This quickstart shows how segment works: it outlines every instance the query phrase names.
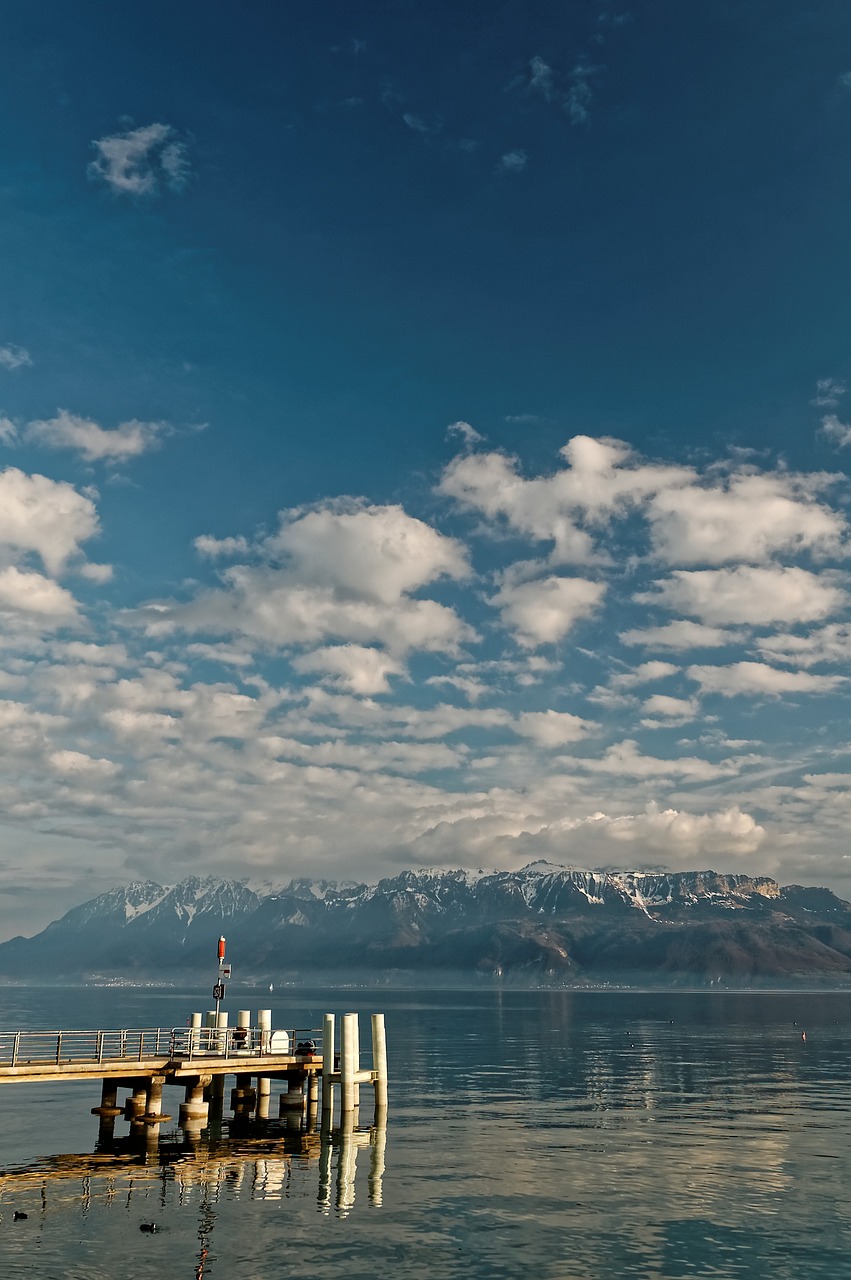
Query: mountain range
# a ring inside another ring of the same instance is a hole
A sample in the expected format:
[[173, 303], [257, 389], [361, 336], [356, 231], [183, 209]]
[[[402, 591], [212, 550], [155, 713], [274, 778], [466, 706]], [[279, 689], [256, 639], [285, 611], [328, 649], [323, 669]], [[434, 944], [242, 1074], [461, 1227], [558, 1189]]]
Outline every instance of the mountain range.
[[342, 975], [367, 982], [456, 981], [474, 977], [514, 982], [629, 985], [649, 983], [758, 984], [803, 981], [851, 985], [851, 905], [826, 889], [779, 885], [770, 878], [702, 872], [659, 873], [582, 871], [538, 862], [516, 871], [477, 872], [432, 869], [406, 872], [375, 884], [297, 879], [277, 891], [259, 893], [242, 881], [192, 877], [172, 886], [140, 881], [110, 891], [72, 909], [33, 938], [16, 937], [0, 944], [0, 980], [89, 979], [157, 980], [215, 972], [218, 935], [227, 935], [228, 955], [240, 980], [325, 980]]

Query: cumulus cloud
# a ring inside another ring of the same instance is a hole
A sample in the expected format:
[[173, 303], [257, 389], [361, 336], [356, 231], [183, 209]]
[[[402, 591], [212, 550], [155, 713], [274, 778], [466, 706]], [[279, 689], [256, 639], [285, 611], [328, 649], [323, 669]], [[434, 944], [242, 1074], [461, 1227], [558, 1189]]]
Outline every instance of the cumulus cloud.
[[592, 532], [603, 529], [609, 520], [625, 515], [663, 487], [690, 482], [694, 474], [691, 469], [644, 463], [635, 458], [628, 445], [619, 440], [575, 436], [559, 451], [567, 466], [551, 475], [527, 479], [521, 475], [519, 460], [498, 452], [463, 455], [451, 461], [440, 478], [439, 491], [489, 519], [504, 522], [515, 532], [543, 541], [551, 540], [554, 544], [551, 558], [554, 563], [592, 563], [597, 559]]
[[699, 704], [696, 698], [684, 698], [662, 694], [655, 694], [645, 699], [641, 705], [641, 711], [644, 717], [640, 723], [646, 728], [671, 727], [686, 724], [695, 719], [699, 711]]
[[81, 554], [82, 543], [96, 535], [100, 529], [94, 502], [76, 490], [68, 483], [49, 479], [38, 474], [28, 475], [14, 467], [0, 471], [0, 554], [13, 552], [36, 553], [50, 574], [60, 573], [68, 560]]
[[601, 813], [567, 823], [556, 830], [575, 858], [592, 865], [608, 862], [620, 867], [651, 864], [675, 869], [700, 867], [708, 861], [722, 869], [741, 870], [741, 860], [755, 854], [766, 840], [767, 832], [750, 814], [735, 806], [713, 812], [697, 813], [649, 805], [644, 813], [611, 816]]
[[781, 620], [808, 621], [821, 620], [844, 605], [847, 596], [833, 574], [818, 575], [798, 567], [761, 567], [739, 566], [735, 568], [691, 571], [677, 570], [667, 579], [655, 582], [653, 591], [636, 593], [636, 602], [656, 605], [698, 617], [702, 622], [710, 625], [739, 624], [763, 625]]
[[807, 672], [782, 670], [757, 662], [744, 661], [722, 666], [693, 665], [688, 668], [686, 674], [699, 684], [703, 693], [713, 693], [728, 697], [747, 695], [781, 697], [787, 694], [802, 693], [810, 694], [830, 692], [847, 683], [847, 677], [815, 675]]
[[189, 180], [190, 170], [187, 144], [172, 126], [160, 123], [148, 125], [107, 136], [92, 142], [96, 155], [86, 170], [90, 179], [103, 182], [116, 194], [150, 198], [160, 193], [164, 188], [176, 192], [183, 190]]
[[347, 644], [320, 648], [294, 658], [292, 665], [301, 674], [317, 673], [331, 684], [358, 694], [374, 695], [391, 691], [388, 677], [405, 675], [405, 666], [379, 649], [353, 644]]
[[626, 689], [631, 688], [676, 674], [680, 669], [672, 663], [659, 660], [652, 660], [640, 664], [632, 670], [615, 674], [609, 681], [610, 686], [617, 689]]
[[804, 634], [782, 633], [757, 639], [753, 642], [761, 656], [771, 662], [779, 662], [806, 668], [821, 663], [833, 663], [846, 664], [851, 662], [851, 623], [833, 623]]
[[640, 646], [682, 651], [697, 648], [713, 648], [724, 647], [741, 639], [742, 633], [734, 630], [710, 626], [684, 619], [679, 619], [660, 626], [629, 629], [620, 633], [619, 638], [622, 643], [629, 646]]
[[365, 647], [379, 643], [398, 659], [411, 650], [455, 652], [461, 643], [476, 636], [451, 607], [412, 594], [441, 578], [462, 579], [469, 575], [468, 556], [460, 543], [407, 514], [400, 506], [376, 506], [352, 501], [323, 504], [313, 509], [282, 513], [278, 531], [254, 544], [253, 551], [260, 565], [238, 564], [221, 571], [222, 587], [200, 591], [189, 603], [156, 602], [133, 615], [154, 636], [179, 630], [245, 637], [264, 647], [313, 646], [329, 640], [348, 641]]
[[31, 355], [25, 348], [12, 344], [0, 345], [0, 368], [12, 371], [25, 367], [32, 366], [33, 362]]
[[229, 537], [218, 539], [211, 535], [199, 535], [194, 540], [193, 544], [198, 554], [211, 559], [244, 555], [249, 552], [249, 544], [247, 539], [241, 536]]
[[72, 594], [52, 580], [34, 571], [21, 571], [12, 565], [0, 570], [0, 612], [10, 611], [35, 618], [44, 623], [61, 624], [75, 624], [78, 620], [78, 609]]
[[168, 430], [167, 424], [160, 422], [145, 422], [130, 420], [113, 429], [105, 429], [96, 422], [60, 409], [54, 419], [29, 421], [25, 430], [25, 438], [30, 442], [57, 449], [67, 448], [78, 452], [87, 462], [104, 461], [110, 463], [125, 462], [157, 447], [164, 432]]
[[739, 474], [719, 483], [666, 488], [653, 496], [648, 513], [655, 552], [669, 564], [721, 564], [732, 561], [763, 562], [781, 553], [792, 554], [805, 550], [827, 553], [838, 551], [847, 528], [843, 516], [815, 500], [813, 491], [835, 479], [823, 477], [805, 477], [776, 472], [769, 474]]
[[575, 436], [559, 452], [567, 465], [547, 476], [523, 477], [518, 459], [499, 452], [466, 453], [452, 460], [443, 472], [438, 490], [463, 506], [526, 536], [553, 543], [552, 562], [589, 563], [606, 559], [607, 552], [595, 543], [634, 511], [645, 517], [651, 552], [668, 564], [721, 564], [736, 561], [760, 564], [778, 556], [807, 552], [821, 556], [843, 553], [848, 530], [844, 516], [820, 499], [824, 491], [836, 485], [838, 477], [819, 473], [803, 475], [780, 471], [756, 472], [749, 462], [740, 461], [731, 474], [709, 467], [703, 476], [694, 469], [644, 461], [621, 440]]
[[569, 713], [548, 710], [543, 712], [524, 712], [515, 721], [515, 732], [522, 737], [531, 739], [540, 746], [546, 748], [555, 748], [579, 741], [595, 730], [597, 726], [591, 722]]
[[559, 642], [580, 620], [590, 617], [599, 607], [606, 589], [604, 584], [580, 578], [550, 576], [539, 580], [504, 585], [489, 602], [500, 611], [503, 625], [513, 632], [519, 644], [527, 648]]

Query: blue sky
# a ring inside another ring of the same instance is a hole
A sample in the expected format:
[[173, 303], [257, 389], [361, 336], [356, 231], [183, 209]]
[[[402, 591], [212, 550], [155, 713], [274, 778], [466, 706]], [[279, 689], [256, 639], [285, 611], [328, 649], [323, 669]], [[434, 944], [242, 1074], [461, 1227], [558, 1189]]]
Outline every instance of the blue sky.
[[851, 11], [842, 3], [536, 3], [197, 3], [41, 3], [6, 6], [0, 77], [5, 126], [0, 169], [0, 814], [0, 932], [34, 929], [81, 898], [128, 879], [227, 873], [277, 885], [293, 876], [376, 878], [418, 865], [510, 867], [541, 857], [576, 866], [707, 868], [830, 885], [848, 896], [848, 533], [851, 378]]

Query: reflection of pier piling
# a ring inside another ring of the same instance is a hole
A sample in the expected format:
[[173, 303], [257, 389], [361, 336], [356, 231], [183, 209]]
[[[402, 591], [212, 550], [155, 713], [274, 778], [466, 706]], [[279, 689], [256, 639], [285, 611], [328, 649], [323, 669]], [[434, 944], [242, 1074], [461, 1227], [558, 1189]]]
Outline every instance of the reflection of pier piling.
[[[192, 1014], [187, 1028], [146, 1030], [21, 1032], [0, 1034], [0, 1084], [76, 1079], [101, 1080], [101, 1105], [92, 1108], [100, 1123], [99, 1145], [105, 1147], [113, 1136], [116, 1118], [129, 1120], [131, 1133], [156, 1145], [160, 1126], [173, 1118], [164, 1108], [164, 1089], [175, 1085], [183, 1090], [177, 1120], [187, 1137], [197, 1138], [205, 1127], [218, 1128], [224, 1115], [226, 1077], [235, 1077], [229, 1097], [235, 1128], [270, 1121], [274, 1082], [279, 1086], [278, 1115], [294, 1128], [314, 1122], [321, 1102], [323, 1129], [331, 1127], [338, 1092], [341, 1129], [356, 1128], [361, 1085], [373, 1085], [376, 1125], [385, 1123], [387, 1106], [387, 1061], [384, 1014], [371, 1015], [371, 1066], [362, 1067], [357, 1013], [341, 1016], [337, 1048], [335, 1015], [325, 1014], [319, 1051], [310, 1031], [272, 1031], [271, 1010], [260, 1010], [253, 1026], [249, 1010], [240, 1010], [234, 1027], [229, 1027], [227, 1013], [207, 1014], [205, 1026], [200, 1013]], [[123, 1088], [129, 1094], [121, 1104], [117, 1096]]]
[[13, 1196], [15, 1204], [28, 1206], [27, 1195], [44, 1207], [52, 1198], [79, 1197], [81, 1180], [88, 1198], [97, 1194], [98, 1179], [104, 1194], [113, 1201], [116, 1188], [122, 1187], [121, 1205], [128, 1206], [135, 1194], [156, 1179], [162, 1182], [163, 1204], [170, 1188], [175, 1188], [179, 1205], [187, 1204], [194, 1186], [200, 1190], [203, 1202], [215, 1202], [224, 1186], [229, 1197], [257, 1199], [279, 1198], [282, 1186], [297, 1172], [302, 1181], [309, 1176], [311, 1168], [318, 1171], [317, 1206], [321, 1213], [348, 1216], [356, 1203], [357, 1163], [368, 1156], [368, 1167], [361, 1172], [361, 1191], [365, 1172], [367, 1204], [378, 1207], [382, 1204], [386, 1127], [362, 1130], [352, 1127], [350, 1112], [343, 1126], [331, 1130], [307, 1126], [297, 1130], [275, 1126], [256, 1126], [246, 1139], [215, 1139], [209, 1130], [196, 1139], [185, 1133], [182, 1141], [166, 1135], [154, 1150], [147, 1145], [147, 1130], [137, 1139], [132, 1135], [116, 1138], [93, 1154], [55, 1155], [15, 1169], [0, 1169], [0, 1208], [6, 1207]]

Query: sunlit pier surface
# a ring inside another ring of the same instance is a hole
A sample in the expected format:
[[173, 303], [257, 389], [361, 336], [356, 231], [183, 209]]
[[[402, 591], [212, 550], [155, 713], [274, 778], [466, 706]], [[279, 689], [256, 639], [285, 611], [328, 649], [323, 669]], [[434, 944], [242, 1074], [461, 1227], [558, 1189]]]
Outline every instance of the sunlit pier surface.
[[[222, 1122], [226, 1077], [235, 1077], [230, 1097], [234, 1127], [254, 1120], [269, 1121], [275, 1084], [279, 1116], [316, 1118], [320, 1102], [326, 1128], [332, 1121], [337, 1093], [342, 1127], [357, 1126], [361, 1084], [373, 1085], [376, 1124], [383, 1123], [387, 1105], [387, 1056], [383, 1013], [371, 1015], [371, 1064], [362, 1068], [357, 1013], [342, 1015], [337, 1045], [335, 1014], [325, 1014], [318, 1044], [313, 1030], [273, 1030], [270, 1010], [260, 1010], [254, 1024], [249, 1010], [240, 1010], [234, 1027], [229, 1027], [227, 1013], [191, 1014], [188, 1026], [177, 1028], [26, 1031], [0, 1033], [0, 1084], [93, 1080], [101, 1080], [101, 1102], [91, 1110], [100, 1117], [102, 1142], [109, 1141], [119, 1116], [130, 1122], [132, 1135], [149, 1130], [156, 1142], [158, 1127], [173, 1118], [164, 1108], [164, 1090], [170, 1086], [184, 1089], [177, 1122], [187, 1135], [198, 1135], [204, 1127]], [[119, 1091], [126, 1090], [128, 1096], [119, 1104]]]

